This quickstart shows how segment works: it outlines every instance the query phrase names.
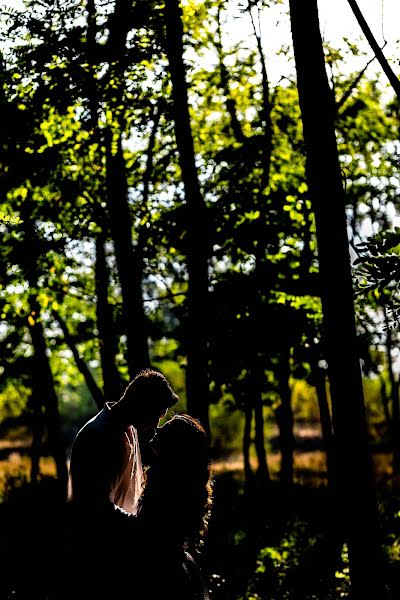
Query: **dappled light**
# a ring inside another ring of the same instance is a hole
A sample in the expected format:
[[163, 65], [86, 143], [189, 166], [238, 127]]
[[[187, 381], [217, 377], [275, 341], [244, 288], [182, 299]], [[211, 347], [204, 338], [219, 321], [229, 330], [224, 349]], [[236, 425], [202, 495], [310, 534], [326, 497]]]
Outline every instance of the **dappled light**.
[[0, 233], [0, 600], [162, 600], [393, 600], [400, 595], [400, 271], [399, 9], [396, 0], [374, 3], [367, 0], [268, 0], [83, 0], [0, 0], [1, 162]]

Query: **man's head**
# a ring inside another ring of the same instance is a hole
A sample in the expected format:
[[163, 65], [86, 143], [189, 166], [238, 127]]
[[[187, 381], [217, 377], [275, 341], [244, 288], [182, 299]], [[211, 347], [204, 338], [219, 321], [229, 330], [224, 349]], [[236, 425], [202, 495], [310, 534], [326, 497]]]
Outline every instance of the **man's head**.
[[165, 377], [159, 371], [152, 369], [145, 369], [137, 374], [127, 387], [121, 399], [121, 403], [125, 404], [125, 412], [132, 425], [140, 429], [155, 428], [168, 409], [176, 404], [178, 397]]

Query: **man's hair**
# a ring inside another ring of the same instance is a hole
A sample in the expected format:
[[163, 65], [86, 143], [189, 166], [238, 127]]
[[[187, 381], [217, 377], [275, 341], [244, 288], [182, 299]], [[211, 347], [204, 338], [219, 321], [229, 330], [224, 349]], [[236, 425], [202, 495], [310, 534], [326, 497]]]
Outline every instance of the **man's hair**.
[[146, 368], [138, 373], [128, 385], [122, 397], [137, 396], [149, 396], [152, 402], [156, 403], [162, 408], [169, 408], [175, 405], [179, 399], [166, 378], [162, 373], [154, 369]]

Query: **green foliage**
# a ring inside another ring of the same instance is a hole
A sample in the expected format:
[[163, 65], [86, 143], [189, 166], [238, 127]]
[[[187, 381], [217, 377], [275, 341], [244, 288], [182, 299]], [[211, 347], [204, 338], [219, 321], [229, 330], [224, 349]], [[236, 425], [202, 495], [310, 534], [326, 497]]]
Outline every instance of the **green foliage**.
[[393, 329], [397, 327], [400, 316], [400, 276], [400, 228], [396, 227], [391, 231], [384, 231], [370, 238], [367, 242], [358, 244], [359, 256], [353, 263], [353, 271], [357, 286], [357, 294], [362, 300], [372, 302], [378, 305], [387, 307], [388, 322], [382, 325], [384, 330], [388, 328]]
[[227, 458], [232, 455], [239, 455], [241, 451], [243, 430], [244, 426], [244, 417], [240, 410], [232, 409], [231, 405], [227, 403], [229, 396], [219, 402], [210, 406], [210, 423], [213, 454], [216, 457]]
[[[310, 566], [311, 557], [316, 555], [319, 546], [323, 540], [321, 532], [313, 534], [310, 530], [310, 523], [299, 519], [289, 523], [280, 540], [278, 545], [263, 547], [258, 554], [257, 565], [254, 576], [248, 587], [246, 598], [250, 597], [255, 594], [255, 597], [278, 598], [285, 600], [293, 600], [299, 592], [299, 573], [302, 572], [304, 576]], [[303, 586], [307, 590], [307, 583], [303, 581]]]
[[26, 410], [30, 395], [30, 390], [21, 385], [16, 387], [9, 383], [0, 394], [0, 422], [5, 421], [8, 419], [15, 419], [21, 416]]
[[294, 416], [297, 423], [306, 422], [304, 423], [319, 422], [319, 408], [315, 388], [305, 381], [303, 380], [295, 380], [292, 384], [292, 403]]

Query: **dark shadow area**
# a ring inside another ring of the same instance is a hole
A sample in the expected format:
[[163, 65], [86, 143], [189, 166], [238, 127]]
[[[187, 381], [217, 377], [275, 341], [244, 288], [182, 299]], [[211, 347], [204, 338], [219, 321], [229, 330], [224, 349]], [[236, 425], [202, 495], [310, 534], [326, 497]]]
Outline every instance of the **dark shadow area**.
[[[333, 600], [337, 598], [351, 598], [347, 559], [341, 525], [335, 518], [336, 511], [327, 488], [295, 485], [288, 490], [275, 481], [263, 487], [255, 480], [244, 490], [243, 480], [240, 472], [225, 472], [214, 476], [214, 506], [200, 562], [207, 576], [212, 600], [232, 600], [256, 598], [262, 600]], [[0, 561], [2, 573], [0, 588], [0, 600], [52, 600], [55, 596], [53, 591], [61, 588], [71, 575], [70, 569], [73, 562], [69, 514], [55, 479], [51, 477], [44, 477], [35, 488], [23, 482], [9, 491], [7, 498], [0, 506], [0, 526], [2, 537]], [[400, 523], [400, 501], [398, 495], [381, 486], [379, 491], [385, 552], [388, 560], [387, 579], [395, 599], [400, 593], [400, 564], [399, 557]], [[126, 592], [130, 591], [135, 577], [135, 536], [127, 536], [126, 547], [118, 548], [125, 569], [129, 566]], [[109, 557], [105, 556], [101, 568], [106, 568]], [[110, 556], [115, 553], [115, 549], [110, 548]], [[145, 599], [145, 591], [141, 591], [141, 598]]]

